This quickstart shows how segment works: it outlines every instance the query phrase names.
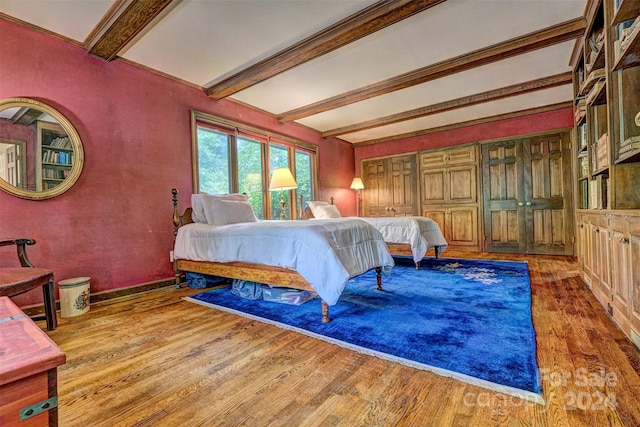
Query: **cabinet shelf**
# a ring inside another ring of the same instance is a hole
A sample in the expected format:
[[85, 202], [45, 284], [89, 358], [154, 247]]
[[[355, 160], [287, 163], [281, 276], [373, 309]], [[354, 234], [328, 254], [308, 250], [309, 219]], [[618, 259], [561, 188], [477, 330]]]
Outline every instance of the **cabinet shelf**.
[[640, 0], [623, 0], [616, 11], [612, 21], [610, 25], [614, 26], [625, 21], [632, 19], [638, 16], [638, 10], [640, 10]]
[[622, 154], [615, 162], [615, 164], [631, 163], [636, 162], [640, 162], [640, 149], [635, 149]]
[[601, 168], [593, 172], [592, 176], [597, 177], [595, 176], [604, 175], [608, 175], [609, 170], [609, 166], [608, 166]]
[[595, 55], [592, 56], [594, 59], [592, 63], [587, 63], [586, 68], [587, 72], [597, 71], [599, 69], [604, 67], [605, 63], [604, 45], [601, 45], [597, 51]]
[[612, 70], [615, 71], [640, 65], [640, 16], [636, 20], [632, 34], [628, 37], [632, 38], [625, 49], [620, 52], [620, 55]]
[[[597, 69], [589, 73], [588, 73], [587, 77], [580, 88], [580, 95], [586, 97], [596, 83], [605, 80], [605, 71], [604, 66]], [[577, 103], [579, 102], [579, 98], [576, 102]]]
[[599, 80], [594, 84], [586, 98], [587, 106], [601, 105], [606, 103], [606, 85], [604, 80]]
[[42, 167], [43, 169], [64, 170], [71, 170], [72, 166], [72, 165], [68, 164], [56, 163], [50, 163], [44, 162], [42, 163]]

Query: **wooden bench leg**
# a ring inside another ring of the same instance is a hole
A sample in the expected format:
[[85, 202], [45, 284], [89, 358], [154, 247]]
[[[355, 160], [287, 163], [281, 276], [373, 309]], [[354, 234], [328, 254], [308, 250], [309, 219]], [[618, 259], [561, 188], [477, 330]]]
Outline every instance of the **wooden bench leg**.
[[52, 277], [48, 284], [42, 286], [43, 292], [43, 300], [45, 312], [47, 330], [54, 330], [57, 326], [57, 320], [55, 304], [54, 281]]

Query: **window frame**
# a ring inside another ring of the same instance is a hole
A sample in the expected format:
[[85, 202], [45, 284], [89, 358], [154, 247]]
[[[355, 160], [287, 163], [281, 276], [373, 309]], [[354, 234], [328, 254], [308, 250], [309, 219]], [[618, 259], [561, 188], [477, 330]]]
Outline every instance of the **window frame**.
[[[310, 166], [311, 197], [314, 201], [318, 192], [318, 147], [309, 143], [238, 122], [191, 109], [192, 149], [192, 175], [193, 193], [200, 193], [200, 180], [198, 142], [198, 127], [201, 126], [227, 134], [228, 139], [229, 185], [229, 193], [235, 193], [239, 192], [238, 158], [237, 154], [239, 137], [254, 140], [261, 143], [262, 181], [262, 194], [264, 219], [276, 219], [271, 217], [272, 209], [271, 194], [268, 190], [271, 172], [269, 154], [271, 145], [285, 146], [287, 150], [287, 163], [294, 177], [296, 177], [296, 155], [298, 151], [308, 153], [311, 159]], [[288, 191], [290, 202], [288, 208], [290, 219], [299, 218], [301, 214], [297, 189]]]

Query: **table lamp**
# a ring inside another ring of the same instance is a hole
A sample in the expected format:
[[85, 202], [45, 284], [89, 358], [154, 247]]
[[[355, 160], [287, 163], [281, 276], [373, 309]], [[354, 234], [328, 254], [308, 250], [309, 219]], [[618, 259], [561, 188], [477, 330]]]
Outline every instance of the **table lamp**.
[[269, 191], [280, 191], [280, 205], [281, 209], [280, 214], [280, 219], [283, 220], [285, 219], [285, 208], [284, 191], [286, 190], [297, 189], [297, 184], [291, 172], [287, 166], [283, 168], [277, 168], [273, 170], [271, 178], [269, 187]]
[[359, 216], [360, 207], [361, 191], [364, 187], [363, 183], [360, 177], [354, 177], [354, 178], [351, 184], [350, 188], [356, 190], [357, 192], [357, 216]]

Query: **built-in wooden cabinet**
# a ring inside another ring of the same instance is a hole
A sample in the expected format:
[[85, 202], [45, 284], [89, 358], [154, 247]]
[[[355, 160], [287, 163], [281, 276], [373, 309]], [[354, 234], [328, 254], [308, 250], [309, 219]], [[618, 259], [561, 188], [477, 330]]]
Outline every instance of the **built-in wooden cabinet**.
[[568, 133], [548, 134], [482, 144], [483, 191], [485, 250], [497, 252], [573, 255], [573, 207], [572, 203], [571, 162]]
[[438, 223], [450, 247], [459, 249], [480, 250], [479, 231], [478, 172], [478, 153], [476, 144], [441, 150], [429, 150], [417, 153], [363, 160], [361, 165], [364, 187], [362, 198], [363, 216], [373, 217], [411, 215], [421, 215], [432, 219]]
[[609, 211], [605, 214], [587, 211], [577, 213], [577, 254], [583, 278], [605, 310], [636, 345], [640, 347], [640, 213], [636, 210], [632, 211]]
[[576, 194], [578, 255], [583, 277], [607, 312], [627, 335], [640, 347], [640, 178], [640, 0], [592, 0], [586, 12], [587, 26], [584, 38], [577, 41], [571, 61], [574, 72], [573, 86], [574, 94], [574, 173]]
[[395, 216], [418, 215], [419, 209], [417, 174], [417, 154], [413, 154], [375, 159], [369, 159], [362, 162], [362, 170], [364, 187], [363, 196], [363, 217], [380, 217]]
[[448, 149], [424, 151], [419, 156], [420, 165], [421, 211], [423, 216], [430, 218], [437, 222], [450, 246], [457, 249], [480, 250], [479, 230], [478, 165], [478, 152], [477, 143]]

